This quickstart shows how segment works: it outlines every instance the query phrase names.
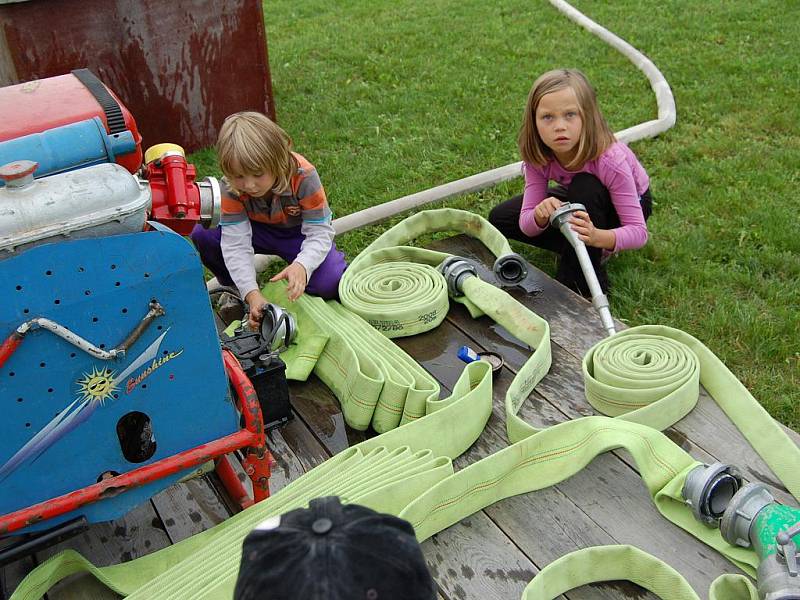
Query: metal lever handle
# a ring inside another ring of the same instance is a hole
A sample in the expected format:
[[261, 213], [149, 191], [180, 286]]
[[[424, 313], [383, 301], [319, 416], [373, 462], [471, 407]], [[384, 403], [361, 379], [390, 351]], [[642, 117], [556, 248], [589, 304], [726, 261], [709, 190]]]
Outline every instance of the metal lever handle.
[[793, 539], [794, 536], [800, 533], [800, 521], [787, 530], [777, 534], [776, 538], [777, 544], [781, 547], [787, 566], [790, 577], [798, 577], [798, 549]]

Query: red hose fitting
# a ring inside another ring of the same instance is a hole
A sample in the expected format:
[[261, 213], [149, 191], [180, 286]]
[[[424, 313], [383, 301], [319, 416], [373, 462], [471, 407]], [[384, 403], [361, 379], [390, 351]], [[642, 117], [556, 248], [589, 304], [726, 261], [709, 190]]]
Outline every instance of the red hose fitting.
[[146, 177], [150, 187], [152, 200], [150, 218], [167, 226], [182, 235], [190, 234], [195, 225], [201, 221], [201, 205], [200, 190], [195, 182], [196, 172], [194, 165], [189, 164], [182, 155], [169, 153], [147, 164], [146, 169]]
[[[189, 166], [184, 157], [176, 155], [171, 155], [161, 158], [161, 164], [165, 174], [168, 194], [168, 201], [171, 211], [175, 218], [182, 219], [186, 218], [187, 206], [187, 171]], [[191, 179], [194, 180], [194, 173]]]

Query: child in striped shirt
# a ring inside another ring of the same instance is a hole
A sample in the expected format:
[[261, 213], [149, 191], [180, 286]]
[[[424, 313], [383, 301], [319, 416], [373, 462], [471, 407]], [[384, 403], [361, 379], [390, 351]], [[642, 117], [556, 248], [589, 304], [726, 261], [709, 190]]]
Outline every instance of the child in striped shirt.
[[191, 235], [202, 261], [214, 274], [221, 285], [235, 285], [250, 308], [249, 325], [257, 328], [266, 302], [257, 284], [253, 258], [254, 252], [278, 255], [290, 264], [269, 281], [286, 280], [289, 300], [296, 300], [305, 291], [326, 298], [337, 298], [338, 283], [346, 267], [343, 253], [336, 248], [330, 210], [322, 184], [314, 166], [298, 153], [291, 151], [292, 143], [285, 131], [263, 114], [255, 112], [239, 112], [228, 117], [221, 128], [217, 144], [219, 164], [224, 176], [221, 182], [222, 198], [222, 215], [219, 227], [210, 231], [197, 225]]

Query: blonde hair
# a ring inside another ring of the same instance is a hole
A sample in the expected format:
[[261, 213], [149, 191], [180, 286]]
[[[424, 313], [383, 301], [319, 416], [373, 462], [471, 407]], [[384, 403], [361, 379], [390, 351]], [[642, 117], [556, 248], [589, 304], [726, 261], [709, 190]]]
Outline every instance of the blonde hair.
[[292, 140], [284, 130], [263, 114], [251, 111], [233, 113], [226, 118], [220, 130], [216, 147], [220, 167], [223, 173], [229, 180], [234, 176], [270, 173], [276, 180], [273, 190], [280, 193], [290, 189], [291, 179], [298, 167], [296, 159], [291, 152]]
[[568, 169], [573, 170], [580, 168], [588, 161], [598, 158], [616, 139], [600, 111], [597, 102], [595, 92], [585, 75], [577, 69], [559, 69], [546, 72], [535, 81], [529, 93], [518, 139], [518, 145], [523, 161], [532, 165], [543, 166], [553, 159], [553, 151], [543, 143], [536, 126], [536, 111], [541, 100], [545, 95], [567, 88], [574, 90], [582, 122], [582, 127], [575, 157], [569, 164], [563, 166]]

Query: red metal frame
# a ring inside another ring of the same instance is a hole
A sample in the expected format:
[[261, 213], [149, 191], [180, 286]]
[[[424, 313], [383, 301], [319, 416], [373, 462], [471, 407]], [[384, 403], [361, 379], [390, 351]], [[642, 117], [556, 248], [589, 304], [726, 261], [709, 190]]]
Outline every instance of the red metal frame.
[[[246, 457], [242, 464], [253, 483], [255, 503], [269, 496], [270, 463], [272, 458], [266, 446], [266, 439], [260, 406], [255, 390], [236, 359], [229, 351], [223, 349], [223, 359], [227, 373], [234, 387], [245, 423], [244, 429], [224, 437], [86, 487], [42, 502], [0, 517], [0, 536], [75, 510], [83, 506], [124, 492], [129, 489], [205, 463], [241, 448], [246, 449]], [[241, 502], [243, 489], [237, 477], [239, 490], [230, 488], [223, 478], [223, 483], [234, 499]]]
[[0, 366], [2, 366], [6, 361], [16, 350], [23, 340], [23, 336], [16, 331], [14, 331], [0, 346]]

